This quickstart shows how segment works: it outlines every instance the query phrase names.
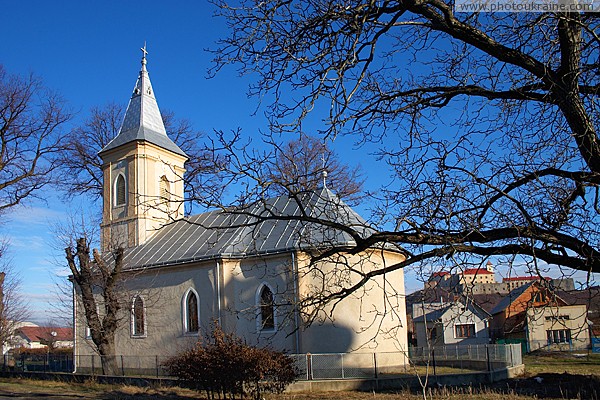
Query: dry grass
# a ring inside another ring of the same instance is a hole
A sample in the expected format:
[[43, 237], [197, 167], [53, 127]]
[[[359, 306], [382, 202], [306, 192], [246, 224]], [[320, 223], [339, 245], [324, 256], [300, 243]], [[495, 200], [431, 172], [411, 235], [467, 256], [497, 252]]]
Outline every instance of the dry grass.
[[[118, 386], [98, 384], [92, 381], [82, 384], [48, 381], [39, 381], [23, 379], [0, 379], [0, 397], [8, 395], [12, 397], [18, 394], [22, 396], [41, 397], [45, 395], [49, 397], [60, 396], [59, 398], [67, 400], [94, 400], [98, 399], [147, 400], [153, 399], [164, 400], [188, 400], [194, 398], [204, 398], [201, 394], [183, 388], [144, 388], [132, 386]], [[410, 393], [406, 391], [383, 393], [353, 392], [330, 392], [272, 395], [267, 395], [266, 400], [389, 400], [401, 398], [408, 400], [416, 400], [423, 399], [423, 395], [418, 393]], [[427, 398], [433, 400], [447, 399], [452, 400], [531, 400], [537, 397], [517, 395], [513, 393], [505, 393], [488, 389], [476, 390], [472, 388], [442, 388], [428, 391]]]
[[[578, 398], [583, 399], [600, 399], [600, 355], [552, 354], [541, 354], [525, 357], [526, 375], [521, 378], [482, 388], [463, 387], [457, 388], [443, 388], [427, 391], [427, 398], [433, 400], [447, 399], [452, 400], [517, 400]], [[99, 384], [94, 381], [87, 382], [82, 384], [52, 381], [38, 381], [23, 379], [0, 379], [0, 398], [21, 396], [41, 398], [45, 395], [68, 400], [115, 399], [134, 400], [188, 400], [194, 398], [203, 398], [202, 394], [187, 389], [175, 388], [147, 388], [131, 386], [116, 386]], [[337, 392], [270, 395], [265, 397], [269, 400], [390, 400], [400, 398], [410, 400], [423, 399], [423, 394], [403, 391], [384, 393], [349, 392]], [[542, 385], [535, 381], [534, 377], [544, 377]]]
[[[404, 392], [382, 393], [346, 392], [329, 392], [327, 393], [313, 393], [289, 395], [268, 396], [267, 400], [319, 400], [323, 399], [332, 400], [397, 400], [400, 398], [404, 400], [423, 400], [422, 394]], [[467, 393], [456, 390], [437, 390], [427, 392], [427, 399], [434, 400], [448, 399], [457, 400], [527, 400], [534, 399], [534, 397], [526, 397], [513, 394], [506, 394], [484, 390], [476, 393], [475, 392]]]

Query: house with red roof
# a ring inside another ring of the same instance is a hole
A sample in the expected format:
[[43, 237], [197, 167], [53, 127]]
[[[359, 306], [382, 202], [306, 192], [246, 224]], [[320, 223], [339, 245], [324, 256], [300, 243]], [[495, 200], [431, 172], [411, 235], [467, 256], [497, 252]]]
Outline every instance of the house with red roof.
[[15, 347], [18, 347], [32, 349], [49, 347], [48, 348], [73, 348], [73, 329], [65, 327], [53, 327], [31, 326], [24, 326], [16, 329], [14, 334], [15, 342]]
[[546, 286], [538, 281], [532, 281], [513, 290], [496, 305], [490, 312], [492, 316], [491, 335], [493, 340], [502, 339], [515, 339], [525, 341], [529, 352], [539, 349], [568, 350], [587, 349], [590, 344], [589, 325], [586, 306], [581, 304], [569, 304]]

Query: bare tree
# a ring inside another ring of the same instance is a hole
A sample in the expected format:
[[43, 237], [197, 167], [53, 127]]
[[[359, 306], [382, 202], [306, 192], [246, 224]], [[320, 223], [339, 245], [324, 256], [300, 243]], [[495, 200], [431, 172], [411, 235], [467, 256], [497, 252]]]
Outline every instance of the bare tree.
[[[67, 261], [72, 274], [71, 278], [75, 284], [83, 305], [85, 316], [90, 332], [90, 336], [100, 355], [104, 374], [113, 375], [118, 372], [115, 351], [115, 333], [119, 326], [119, 312], [121, 308], [121, 298], [119, 292], [119, 285], [123, 268], [123, 248], [117, 248], [112, 254], [112, 260], [105, 258], [96, 250], [90, 256], [90, 247], [87, 238], [83, 237], [76, 240], [75, 249], [71, 245], [65, 249]], [[102, 313], [99, 312], [102, 306]]]
[[8, 243], [5, 239], [0, 242], [0, 347], [3, 349], [5, 345], [10, 345], [13, 338], [15, 329], [22, 325], [30, 316], [28, 304], [24, 298], [21, 291], [21, 282], [18, 273], [14, 270], [6, 253], [8, 248]]
[[[354, 2], [310, 0], [298, 4], [276, 0], [259, 2], [242, 0], [235, 8], [224, 1], [216, 2], [231, 31], [215, 52], [215, 72], [228, 63], [257, 77], [250, 93], [275, 100], [267, 110], [274, 129], [296, 129], [309, 113], [323, 118], [323, 135], [351, 134], [366, 142], [382, 143], [379, 154], [392, 168], [396, 178], [384, 190], [375, 207], [380, 229], [364, 238], [350, 227], [337, 227], [356, 237], [356, 252], [385, 241], [405, 247], [409, 256], [405, 261], [368, 273], [365, 279], [411, 265], [452, 263], [482, 265], [489, 256], [503, 257], [506, 262], [528, 263], [536, 274], [541, 263], [600, 273], [599, 233], [600, 191], [600, 143], [598, 139], [599, 49], [598, 20], [593, 13], [484, 13], [480, 14], [454, 13], [451, 2], [436, 0], [392, 2]], [[348, 295], [358, 287], [343, 288], [333, 297]]]
[[361, 176], [362, 172], [359, 166], [352, 168], [348, 165], [340, 161], [339, 156], [329, 148], [326, 141], [320, 140], [316, 137], [301, 134], [299, 138], [280, 145], [273, 140], [268, 141], [275, 149], [273, 162], [269, 164], [266, 174], [276, 184], [272, 186], [274, 194], [287, 194], [318, 189], [325, 184], [334, 191], [342, 199], [351, 204], [357, 204], [362, 197], [362, 188], [364, 181]]
[[[104, 106], [92, 108], [88, 119], [69, 133], [66, 139], [66, 145], [64, 150], [61, 154], [61, 169], [70, 179], [59, 182], [69, 198], [78, 195], [88, 195], [95, 200], [101, 198], [103, 193], [102, 161], [98, 154], [118, 133], [124, 117], [124, 109], [120, 104], [109, 103]], [[203, 147], [201, 141], [203, 134], [194, 130], [189, 121], [185, 119], [178, 119], [171, 111], [162, 111], [162, 117], [167, 133], [172, 140], [188, 155], [189, 159], [186, 164], [185, 189], [189, 197], [195, 197], [199, 188], [216, 185], [218, 177], [215, 173], [217, 167]]]
[[64, 146], [62, 130], [71, 117], [60, 97], [43, 86], [40, 80], [32, 75], [25, 77], [9, 74], [0, 64], [0, 213], [19, 204], [27, 197], [35, 194], [53, 180], [55, 171], [59, 164], [57, 154]]

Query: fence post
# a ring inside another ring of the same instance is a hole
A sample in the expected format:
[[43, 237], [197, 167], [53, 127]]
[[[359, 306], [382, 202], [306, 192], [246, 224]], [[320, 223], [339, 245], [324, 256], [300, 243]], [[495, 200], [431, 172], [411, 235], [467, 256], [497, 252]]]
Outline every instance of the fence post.
[[487, 345], [485, 345], [486, 350], [487, 368], [488, 371], [491, 371], [490, 357], [489, 350], [489, 346]]
[[341, 375], [342, 379], [345, 379], [344, 362], [344, 354], [342, 353], [340, 353], [341, 365]]
[[373, 356], [374, 372], [374, 376], [376, 380], [378, 377], [377, 360], [376, 354], [374, 351]]
[[121, 364], [122, 376], [125, 376], [124, 363], [124, 359], [123, 355], [120, 356], [121, 360]]
[[157, 355], [155, 356], [156, 366], [156, 375], [158, 379], [159, 377], [160, 372], [159, 365], [159, 356]]
[[436, 348], [432, 349], [432, 360], [434, 376], [436, 379], [436, 383], [437, 381], [436, 364], [435, 353], [435, 349]]
[[313, 380], [312, 361], [311, 353], [307, 353], [306, 355], [307, 367], [307, 380]]

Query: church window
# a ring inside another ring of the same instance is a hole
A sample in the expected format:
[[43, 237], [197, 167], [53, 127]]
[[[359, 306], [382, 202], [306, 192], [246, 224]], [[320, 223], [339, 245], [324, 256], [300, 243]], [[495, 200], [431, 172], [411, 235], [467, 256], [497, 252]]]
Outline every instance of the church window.
[[125, 205], [126, 201], [126, 183], [123, 174], [119, 174], [117, 177], [115, 184], [115, 206], [120, 206]]
[[187, 293], [184, 298], [184, 329], [185, 333], [198, 333], [199, 329], [199, 306], [198, 297], [196, 293], [192, 288]]
[[132, 335], [138, 337], [146, 335], [145, 316], [145, 312], [143, 299], [139, 296], [136, 296], [133, 301], [132, 306]]
[[171, 201], [170, 200], [170, 184], [166, 176], [162, 176], [160, 180], [160, 196], [161, 200]]
[[259, 291], [258, 302], [259, 310], [258, 314], [259, 324], [259, 330], [263, 330], [270, 331], [275, 330], [275, 308], [274, 297], [273, 292], [270, 287], [265, 284], [263, 284]]

